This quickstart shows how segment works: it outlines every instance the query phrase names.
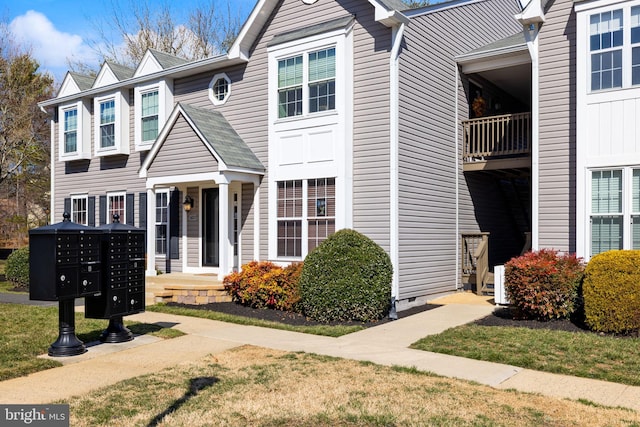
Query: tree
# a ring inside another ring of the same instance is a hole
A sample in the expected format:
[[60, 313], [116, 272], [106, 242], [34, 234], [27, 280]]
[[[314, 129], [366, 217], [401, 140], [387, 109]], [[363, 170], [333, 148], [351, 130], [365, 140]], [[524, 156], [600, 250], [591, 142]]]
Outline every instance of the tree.
[[[187, 13], [185, 22], [180, 22], [176, 19], [178, 15], [172, 7], [175, 3], [164, 3], [156, 8], [150, 7], [149, 0], [139, 1], [130, 0], [128, 8], [124, 8], [117, 0], [112, 3], [111, 14], [103, 21], [94, 23], [99, 39], [88, 41], [101, 59], [133, 67], [137, 66], [145, 53], [150, 48], [189, 60], [197, 60], [226, 52], [233, 42], [241, 27], [241, 18], [238, 11], [233, 15], [230, 0], [227, 0], [226, 10], [218, 7], [216, 1], [212, 0], [205, 4], [197, 7]], [[87, 64], [72, 64], [71, 69], [87, 71]], [[116, 35], [111, 34], [114, 30]]]
[[405, 2], [407, 5], [409, 9], [411, 9], [426, 6], [430, 5], [432, 3], [428, 0], [425, 0], [421, 1], [407, 1]]
[[[0, 197], [3, 209], [3, 220], [11, 218], [13, 223], [23, 224], [19, 227], [24, 234], [31, 221], [37, 223], [46, 220], [46, 210], [48, 206], [49, 182], [50, 171], [49, 166], [50, 155], [49, 138], [50, 129], [47, 119], [47, 114], [39, 109], [38, 102], [51, 98], [54, 91], [52, 77], [38, 71], [39, 65], [25, 48], [18, 47], [10, 36], [6, 24], [1, 24], [0, 29], [0, 188]], [[0, 227], [7, 225], [3, 223]]]

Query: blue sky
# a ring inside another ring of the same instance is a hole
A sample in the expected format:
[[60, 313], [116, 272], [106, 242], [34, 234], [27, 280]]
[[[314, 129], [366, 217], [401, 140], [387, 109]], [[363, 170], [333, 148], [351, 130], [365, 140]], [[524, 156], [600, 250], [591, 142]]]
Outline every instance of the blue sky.
[[[98, 63], [98, 60], [87, 43], [94, 35], [97, 17], [107, 17], [112, 15], [112, 1], [78, 0], [0, 0], [0, 18], [7, 23], [15, 39], [20, 41], [23, 46], [28, 46], [34, 58], [39, 62], [42, 71], [50, 72], [59, 84], [67, 70], [67, 58], [73, 58], [78, 61]], [[226, 12], [227, 4], [232, 5], [232, 13], [239, 12], [244, 20], [254, 6], [256, 0], [214, 0], [219, 9]], [[182, 0], [173, 3], [176, 13], [187, 11], [207, 0]], [[146, 0], [150, 6], [163, 4], [168, 0]], [[128, 8], [132, 0], [120, 0], [116, 2], [124, 8]], [[176, 16], [176, 22], [181, 23], [184, 17]]]

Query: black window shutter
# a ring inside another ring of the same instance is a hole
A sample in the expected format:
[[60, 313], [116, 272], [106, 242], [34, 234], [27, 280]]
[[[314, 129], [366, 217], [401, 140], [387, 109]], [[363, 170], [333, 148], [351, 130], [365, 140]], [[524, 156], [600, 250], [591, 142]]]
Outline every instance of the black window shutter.
[[94, 227], [95, 225], [95, 196], [92, 196], [88, 197], [88, 208], [87, 206], [88, 213], [87, 211], [88, 219], [88, 226], [90, 226]]
[[135, 225], [134, 218], [134, 210], [135, 198], [135, 194], [131, 193], [130, 194], [126, 194], [126, 214], [125, 212], [126, 220], [126, 224], [134, 226]]
[[139, 228], [141, 228], [146, 229], [147, 223], [147, 194], [145, 193], [139, 193]]
[[169, 257], [171, 259], [179, 259], [179, 247], [180, 225], [179, 217], [180, 213], [180, 190], [175, 190], [170, 193], [169, 214], [169, 234], [170, 238]]
[[71, 198], [65, 198], [64, 201], [64, 212], [65, 212], [71, 215]]
[[107, 196], [105, 195], [101, 195], [103, 196], [99, 196], [99, 225], [103, 225], [106, 224], [107, 210]]

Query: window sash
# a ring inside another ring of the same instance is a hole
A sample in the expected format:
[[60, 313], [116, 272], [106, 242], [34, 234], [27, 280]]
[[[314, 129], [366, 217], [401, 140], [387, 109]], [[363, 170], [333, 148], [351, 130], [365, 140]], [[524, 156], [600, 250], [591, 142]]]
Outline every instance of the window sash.
[[77, 152], [77, 109], [73, 109], [64, 111], [64, 152], [68, 153]]
[[100, 148], [106, 148], [115, 146], [115, 100], [110, 100], [100, 103]]
[[107, 223], [113, 223], [113, 216], [118, 213], [119, 217], [119, 223], [126, 223], [125, 194], [113, 194], [108, 196]]
[[84, 225], [88, 225], [88, 199], [87, 195], [82, 197], [72, 197], [71, 204], [71, 218], [73, 222]]
[[224, 101], [228, 93], [229, 88], [229, 84], [225, 78], [219, 78], [214, 84], [213, 89], [214, 97], [219, 101]]
[[335, 48], [331, 48], [309, 53], [308, 78], [309, 82], [335, 79], [336, 67]]

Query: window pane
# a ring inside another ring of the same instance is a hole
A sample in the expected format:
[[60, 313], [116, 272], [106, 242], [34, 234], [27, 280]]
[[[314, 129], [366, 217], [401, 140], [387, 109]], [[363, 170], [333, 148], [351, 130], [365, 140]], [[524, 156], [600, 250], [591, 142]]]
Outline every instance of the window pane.
[[167, 253], [167, 237], [166, 232], [167, 228], [166, 225], [156, 225], [155, 229], [156, 231], [156, 254], [162, 255]]
[[612, 171], [592, 171], [592, 214], [615, 213], [622, 213], [622, 170], [614, 170]]
[[108, 195], [108, 215], [107, 222], [110, 223], [113, 221], [113, 216], [117, 214], [119, 218], [120, 223], [126, 223], [125, 210], [125, 195]]
[[100, 127], [101, 137], [101, 146], [102, 148], [115, 146], [115, 127], [112, 123], [108, 125], [103, 125]]
[[65, 139], [65, 153], [69, 153], [76, 152], [77, 150], [77, 134], [74, 130], [74, 132], [65, 133], [64, 137]]
[[622, 249], [622, 216], [594, 216], [591, 221], [592, 223], [591, 256], [593, 256], [605, 251]]
[[155, 140], [158, 135], [158, 116], [153, 116], [151, 117], [146, 117], [142, 119], [142, 141], [151, 141]]
[[592, 69], [591, 78], [592, 82], [591, 86], [592, 90], [608, 89], [622, 86], [622, 50], [615, 50], [612, 51], [591, 55], [591, 71]]
[[68, 110], [64, 112], [64, 130], [65, 132], [78, 130], [77, 129], [77, 110], [76, 109], [72, 110]]
[[72, 216], [71, 220], [76, 223], [84, 225], [87, 225], [87, 197], [73, 197], [72, 200], [72, 210], [71, 214]]
[[287, 257], [300, 257], [301, 255], [302, 232], [301, 221], [278, 221], [278, 256]]
[[103, 124], [113, 123], [115, 120], [115, 101], [113, 100], [100, 103], [100, 123]]
[[280, 88], [302, 84], [303, 69], [302, 56], [299, 56], [278, 61], [278, 87]]

